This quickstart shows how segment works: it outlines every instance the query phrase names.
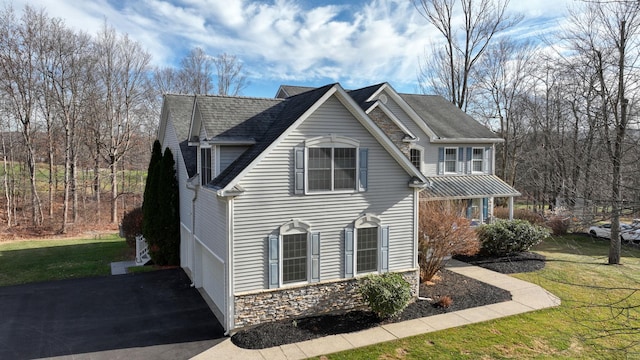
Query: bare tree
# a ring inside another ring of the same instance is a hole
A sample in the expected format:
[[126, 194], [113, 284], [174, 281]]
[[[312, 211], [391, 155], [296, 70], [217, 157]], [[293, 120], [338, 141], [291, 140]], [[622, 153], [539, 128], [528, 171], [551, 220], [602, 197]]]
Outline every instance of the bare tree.
[[[445, 42], [441, 49], [438, 45], [433, 47], [433, 59], [422, 67], [418, 79], [424, 89], [430, 83], [447, 92], [441, 94], [461, 109], [466, 110], [466, 105], [469, 98], [469, 91], [472, 80], [472, 70], [484, 53], [495, 35], [517, 24], [523, 17], [509, 15], [506, 11], [509, 0], [413, 0], [414, 4], [422, 16], [432, 24], [444, 38]], [[457, 23], [460, 16], [463, 20], [461, 24]], [[460, 10], [456, 9], [459, 2]]]
[[24, 13], [19, 22], [15, 17], [15, 13], [11, 7], [5, 7], [0, 16], [0, 86], [12, 114], [18, 121], [26, 148], [27, 157], [26, 162], [28, 170], [31, 195], [31, 220], [34, 226], [42, 225], [43, 217], [40, 198], [38, 194], [36, 174], [36, 151], [33, 139], [34, 131], [34, 116], [38, 91], [39, 74], [37, 70], [37, 53], [38, 47], [33, 35], [38, 32], [38, 28], [43, 26], [45, 16], [43, 11], [37, 11], [28, 6], [24, 8]]
[[127, 35], [119, 36], [114, 29], [106, 25], [99, 33], [95, 45], [95, 53], [99, 60], [96, 67], [96, 75], [102, 95], [100, 102], [102, 107], [98, 114], [104, 125], [105, 140], [100, 144], [103, 156], [109, 165], [111, 181], [111, 222], [116, 223], [117, 217], [118, 180], [117, 175], [118, 167], [123, 156], [129, 151], [132, 133], [137, 127], [134, 110], [144, 98], [144, 79], [151, 56], [138, 43], [131, 40]]
[[640, 52], [640, 2], [587, 2], [581, 10], [572, 12], [570, 21], [573, 27], [569, 33], [574, 35], [571, 43], [577, 55], [591, 59], [597, 79], [596, 89], [600, 102], [598, 112], [601, 122], [602, 137], [611, 166], [611, 184], [610, 203], [612, 211], [611, 241], [608, 264], [620, 264], [620, 218], [622, 207], [622, 171], [626, 153], [625, 144], [629, 122], [629, 108], [630, 100], [635, 103], [640, 77], [637, 69]]
[[236, 55], [230, 55], [226, 53], [222, 53], [215, 58], [214, 61], [217, 71], [218, 89], [218, 94], [235, 96], [241, 93], [242, 90], [247, 86], [246, 77], [243, 71], [243, 65], [239, 60]]
[[202, 48], [196, 47], [189, 52], [182, 60], [179, 78], [182, 85], [181, 88], [181, 93], [194, 94], [210, 94], [214, 92], [213, 77], [214, 61], [212, 57], [204, 52]]

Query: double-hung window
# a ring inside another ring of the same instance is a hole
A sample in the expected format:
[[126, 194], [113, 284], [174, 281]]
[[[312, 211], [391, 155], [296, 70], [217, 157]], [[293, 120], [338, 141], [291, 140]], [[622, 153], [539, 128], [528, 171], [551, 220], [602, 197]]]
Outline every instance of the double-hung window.
[[295, 148], [295, 166], [294, 189], [296, 194], [322, 193], [336, 191], [365, 191], [367, 187], [368, 161], [368, 151], [364, 148], [360, 148], [357, 140], [334, 135], [306, 140], [305, 147]]
[[212, 177], [212, 151], [210, 147], [205, 148], [200, 148], [200, 171], [201, 185], [205, 185], [211, 181]]
[[458, 148], [445, 148], [444, 151], [444, 172], [447, 173], [457, 173]]
[[309, 282], [316, 282], [320, 280], [320, 233], [311, 231], [309, 224], [299, 220], [291, 220], [280, 227], [277, 234], [273, 234], [268, 237], [268, 247], [269, 277], [268, 282], [269, 288], [276, 288], [285, 285]]
[[484, 159], [484, 148], [473, 148], [472, 151], [472, 156], [471, 160], [472, 164], [472, 172], [477, 173], [483, 172], [484, 171], [484, 167], [483, 163]]
[[356, 220], [351, 227], [347, 227], [344, 232], [345, 236], [345, 277], [352, 277], [355, 275], [376, 272], [388, 272], [389, 243], [389, 227], [381, 225], [381, 221], [377, 216], [370, 214], [366, 214]]
[[410, 150], [410, 160], [413, 165], [419, 170], [421, 171], [421, 167], [422, 159], [421, 153], [422, 153], [420, 149], [412, 148]]

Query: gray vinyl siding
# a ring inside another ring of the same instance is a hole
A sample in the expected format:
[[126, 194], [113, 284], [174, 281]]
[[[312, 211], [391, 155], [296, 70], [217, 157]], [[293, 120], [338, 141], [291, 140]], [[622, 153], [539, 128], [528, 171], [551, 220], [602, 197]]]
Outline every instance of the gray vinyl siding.
[[246, 150], [249, 148], [246, 146], [219, 146], [219, 164], [220, 162], [219, 172], [222, 172]]
[[385, 104], [389, 109], [403, 124], [410, 131], [420, 139], [416, 144], [420, 146], [424, 147], [422, 172], [426, 176], [433, 176], [437, 174], [437, 164], [438, 152], [437, 147], [433, 147], [430, 142], [429, 136], [418, 126], [390, 96], [388, 96], [388, 102]]
[[[390, 270], [412, 269], [413, 265], [414, 247], [414, 194], [408, 183], [410, 177], [368, 132], [344, 107], [336, 98], [332, 97], [309, 118], [296, 129], [242, 179], [240, 185], [246, 191], [234, 201], [234, 289], [236, 293], [269, 288], [267, 282], [268, 270], [268, 235], [277, 233], [280, 226], [293, 218], [309, 223], [313, 232], [320, 232], [321, 240], [321, 281], [343, 278], [344, 269], [344, 247], [343, 230], [364, 213], [374, 213], [382, 219], [382, 225], [390, 225]], [[305, 139], [327, 135], [331, 133], [358, 139], [361, 147], [369, 148], [368, 192], [341, 194], [293, 195], [294, 147], [303, 145]]]
[[217, 196], [214, 191], [201, 187], [198, 193], [195, 210], [197, 217], [195, 220], [195, 228], [194, 235], [208, 247], [217, 256], [225, 262], [226, 257], [226, 244], [228, 231], [227, 218], [227, 202]]
[[[436, 176], [438, 173], [438, 147], [461, 147], [465, 148], [465, 160], [466, 158], [466, 147], [473, 147], [492, 148], [492, 143], [482, 144], [472, 144], [458, 143], [446, 144], [438, 143], [432, 144], [429, 137], [427, 135], [404, 111], [389, 95], [386, 105], [401, 122], [415, 135], [419, 137], [419, 141], [415, 144], [424, 147], [422, 173], [426, 176]], [[489, 169], [492, 169], [492, 164], [494, 160], [494, 154], [491, 155], [489, 163]], [[465, 175], [466, 173], [466, 163], [465, 165]]]

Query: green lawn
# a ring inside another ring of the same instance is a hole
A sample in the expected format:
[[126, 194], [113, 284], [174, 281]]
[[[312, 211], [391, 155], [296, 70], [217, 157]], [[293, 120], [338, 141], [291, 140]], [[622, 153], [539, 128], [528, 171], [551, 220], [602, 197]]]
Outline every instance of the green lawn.
[[567, 236], [550, 239], [533, 249], [548, 257], [545, 269], [534, 273], [514, 275], [515, 277], [538, 284], [560, 297], [563, 303], [560, 307], [533, 312], [468, 326], [460, 327], [330, 355], [327, 359], [512, 359], [532, 358], [553, 359], [627, 359], [640, 359], [640, 250], [624, 247], [623, 252], [622, 266], [606, 266], [608, 245], [606, 241], [577, 236]]
[[106, 275], [110, 275], [110, 262], [127, 260], [127, 247], [125, 240], [115, 235], [104, 235], [97, 239], [28, 240], [5, 243], [0, 243], [0, 286], [12, 285], [33, 282]]

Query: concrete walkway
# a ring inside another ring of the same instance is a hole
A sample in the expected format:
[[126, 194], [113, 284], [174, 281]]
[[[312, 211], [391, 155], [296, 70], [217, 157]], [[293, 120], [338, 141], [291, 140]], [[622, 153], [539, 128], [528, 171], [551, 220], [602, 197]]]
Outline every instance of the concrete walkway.
[[120, 262], [111, 262], [111, 274], [114, 275], [122, 275], [127, 274], [127, 268], [135, 266], [138, 264], [134, 261], [122, 261]]
[[274, 360], [281, 359], [302, 359], [356, 348], [431, 332], [485, 321], [560, 305], [560, 299], [554, 295], [537, 285], [486, 269], [450, 259], [446, 269], [509, 291], [513, 294], [511, 301], [499, 303], [385, 325], [357, 332], [328, 336], [307, 341], [258, 350], [243, 349], [236, 346], [228, 338], [206, 351], [192, 358], [197, 360], [218, 359], [225, 359], [229, 360], [240, 359]]

